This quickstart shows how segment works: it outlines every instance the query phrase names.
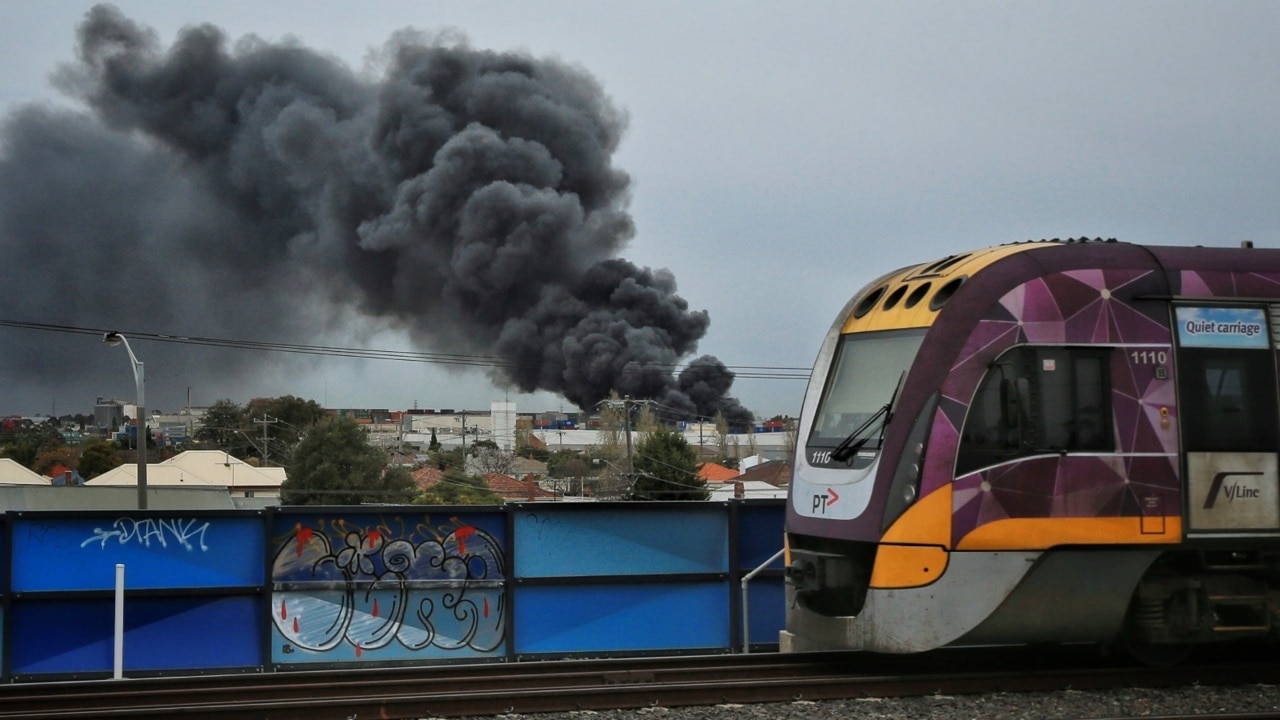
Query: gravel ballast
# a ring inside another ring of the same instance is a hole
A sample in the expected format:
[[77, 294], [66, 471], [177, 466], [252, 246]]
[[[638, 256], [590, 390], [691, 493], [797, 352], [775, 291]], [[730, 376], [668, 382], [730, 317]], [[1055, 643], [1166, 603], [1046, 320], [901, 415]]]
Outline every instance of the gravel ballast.
[[766, 720], [1021, 720], [1031, 718], [1070, 720], [1186, 715], [1237, 715], [1280, 712], [1280, 686], [1252, 684], [1236, 686], [1196, 686], [1177, 688], [1132, 689], [1033, 693], [1002, 693], [979, 695], [934, 695], [906, 698], [865, 698], [849, 700], [684, 707], [527, 714], [488, 716], [501, 720], [728, 720], [751, 718]]

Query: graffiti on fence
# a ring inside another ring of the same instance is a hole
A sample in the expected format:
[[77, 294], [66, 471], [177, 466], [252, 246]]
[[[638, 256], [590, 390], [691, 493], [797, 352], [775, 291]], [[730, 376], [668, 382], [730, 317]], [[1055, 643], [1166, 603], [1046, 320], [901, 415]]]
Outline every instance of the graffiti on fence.
[[504, 600], [504, 558], [501, 544], [483, 529], [454, 520], [436, 526], [426, 520], [411, 526], [398, 517], [395, 522], [362, 523], [318, 518], [314, 524], [297, 523], [292, 532], [279, 539], [272, 568], [273, 592], [274, 659], [281, 663], [391, 660], [435, 656], [486, 656], [501, 650], [508, 615]]
[[149, 518], [137, 519], [130, 517], [122, 517], [115, 520], [109, 528], [95, 527], [91, 535], [80, 544], [82, 548], [98, 541], [104, 550], [109, 542], [113, 540], [121, 545], [136, 543], [150, 549], [153, 543], [166, 549], [171, 541], [189, 552], [197, 548], [192, 543], [193, 538], [199, 542], [199, 550], [208, 552], [209, 548], [205, 542], [205, 536], [210, 526], [210, 522], [193, 519], [169, 518]]

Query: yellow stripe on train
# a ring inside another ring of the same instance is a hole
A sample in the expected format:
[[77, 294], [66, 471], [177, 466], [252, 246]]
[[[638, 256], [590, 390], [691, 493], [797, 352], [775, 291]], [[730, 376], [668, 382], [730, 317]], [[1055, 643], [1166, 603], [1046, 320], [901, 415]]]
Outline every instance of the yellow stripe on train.
[[1182, 542], [1182, 518], [1178, 516], [1148, 516], [1144, 517], [1075, 517], [1053, 518], [1009, 518], [985, 523], [963, 537], [956, 546], [956, 550], [1046, 550], [1053, 547], [1067, 545], [1093, 545], [1097, 546], [1131, 544], [1168, 544]]

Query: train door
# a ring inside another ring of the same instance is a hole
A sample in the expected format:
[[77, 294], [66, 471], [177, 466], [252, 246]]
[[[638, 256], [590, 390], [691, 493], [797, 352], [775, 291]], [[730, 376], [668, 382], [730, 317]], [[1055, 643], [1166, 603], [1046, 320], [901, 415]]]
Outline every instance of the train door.
[[1280, 423], [1278, 419], [1276, 355], [1269, 331], [1267, 307], [1182, 305], [1174, 308], [1178, 344], [1177, 355], [1179, 418], [1184, 456], [1187, 533], [1191, 535], [1226, 534], [1280, 534], [1280, 479], [1277, 460], [1280, 450]]

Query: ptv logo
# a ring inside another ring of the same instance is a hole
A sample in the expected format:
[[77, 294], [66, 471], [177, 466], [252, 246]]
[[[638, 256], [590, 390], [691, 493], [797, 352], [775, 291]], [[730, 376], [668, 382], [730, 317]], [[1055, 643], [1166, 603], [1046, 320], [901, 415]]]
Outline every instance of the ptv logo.
[[1219, 472], [1214, 477], [1208, 495], [1203, 506], [1204, 509], [1213, 509], [1220, 493], [1225, 495], [1228, 502], [1233, 502], [1237, 499], [1255, 499], [1260, 497], [1260, 490], [1255, 487], [1250, 487], [1234, 481], [1227, 485], [1227, 479], [1232, 477], [1253, 476], [1262, 476], [1263, 472]]
[[817, 493], [812, 496], [812, 507], [811, 512], [815, 514], [825, 514], [827, 508], [835, 504], [839, 499], [839, 495], [832, 489], [828, 488], [825, 493]]

